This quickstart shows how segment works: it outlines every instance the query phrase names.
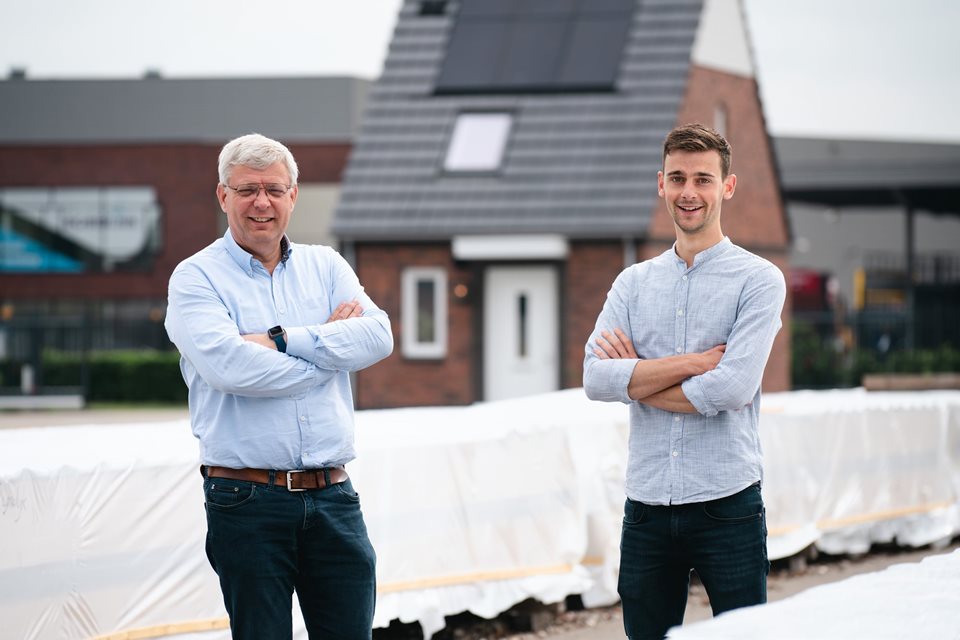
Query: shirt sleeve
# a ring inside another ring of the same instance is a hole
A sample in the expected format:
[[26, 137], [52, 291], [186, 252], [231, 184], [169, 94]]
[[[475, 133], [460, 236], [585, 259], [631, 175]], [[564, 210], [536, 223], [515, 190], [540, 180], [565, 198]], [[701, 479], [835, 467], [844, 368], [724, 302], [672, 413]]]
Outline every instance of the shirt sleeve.
[[311, 326], [287, 328], [287, 354], [301, 358], [322, 368], [337, 371], [356, 371], [366, 368], [390, 355], [394, 345], [391, 325], [387, 314], [377, 306], [364, 290], [351, 266], [337, 252], [332, 252], [330, 266], [331, 270], [330, 307], [334, 308], [342, 302], [357, 300], [363, 310], [362, 316]]
[[698, 412], [706, 416], [713, 416], [722, 411], [733, 411], [741, 409], [751, 402], [760, 386], [763, 374], [775, 337], [782, 325], [781, 316], [787, 290], [782, 272], [772, 264], [750, 278], [742, 290], [736, 319], [726, 344], [726, 349], [717, 367], [703, 374], [689, 378], [682, 383], [682, 389], [687, 398]]
[[299, 394], [327, 381], [335, 374], [331, 371], [325, 371], [311, 363], [279, 353], [243, 339], [236, 324], [223, 301], [206, 275], [197, 267], [187, 264], [176, 268], [169, 282], [167, 315], [164, 323], [170, 339], [203, 380], [213, 388], [224, 393], [256, 397], [281, 397]]
[[632, 267], [622, 272], [613, 283], [595, 326], [585, 346], [585, 355], [583, 369], [583, 383], [585, 392], [588, 398], [601, 401], [629, 403], [633, 402], [628, 393], [628, 386], [638, 359], [602, 359], [595, 354], [596, 340], [604, 330], [610, 332], [619, 327], [631, 341], [632, 339], [628, 300], [632, 284], [636, 278]]

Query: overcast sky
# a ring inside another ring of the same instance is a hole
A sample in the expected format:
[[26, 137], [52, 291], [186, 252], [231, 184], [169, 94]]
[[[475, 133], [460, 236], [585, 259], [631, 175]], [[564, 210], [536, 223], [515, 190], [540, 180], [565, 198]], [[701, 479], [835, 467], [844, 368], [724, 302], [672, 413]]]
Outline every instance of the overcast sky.
[[[203, 0], [0, 0], [4, 31], [0, 41], [0, 73], [6, 75], [12, 67], [25, 68], [29, 79], [139, 77], [149, 68], [170, 77], [354, 74], [370, 78], [378, 76], [401, 1], [393, 0]], [[960, 1], [938, 0], [744, 0], [767, 122], [773, 134], [960, 142], [960, 121], [956, 116], [960, 93], [956, 70], [960, 60]]]

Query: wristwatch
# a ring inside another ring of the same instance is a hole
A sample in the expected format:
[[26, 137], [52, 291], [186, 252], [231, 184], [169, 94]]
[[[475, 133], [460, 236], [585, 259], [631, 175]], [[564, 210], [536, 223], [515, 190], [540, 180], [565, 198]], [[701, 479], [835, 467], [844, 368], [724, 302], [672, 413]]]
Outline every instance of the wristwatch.
[[269, 329], [267, 333], [268, 337], [274, 341], [277, 347], [277, 350], [281, 353], [286, 353], [287, 345], [285, 338], [285, 333], [280, 324]]

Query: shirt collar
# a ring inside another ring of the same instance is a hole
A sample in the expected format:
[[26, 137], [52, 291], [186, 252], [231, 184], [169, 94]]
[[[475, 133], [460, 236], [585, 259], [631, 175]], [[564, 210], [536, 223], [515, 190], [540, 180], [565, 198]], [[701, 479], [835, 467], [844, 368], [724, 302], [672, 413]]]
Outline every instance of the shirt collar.
[[[708, 261], [716, 256], [723, 254], [728, 248], [732, 246], [732, 241], [725, 235], [723, 239], [714, 245], [696, 254], [691, 269], [701, 266]], [[686, 270], [686, 262], [676, 253], [676, 241], [669, 251], [668, 251], [679, 264], [683, 265], [684, 270]]]
[[[255, 264], [260, 264], [258, 260], [237, 244], [231, 233], [229, 227], [224, 234], [224, 239], [227, 252], [233, 259], [249, 276], [253, 276]], [[285, 233], [281, 239], [281, 263], [285, 263], [289, 258], [293, 250], [292, 244]]]

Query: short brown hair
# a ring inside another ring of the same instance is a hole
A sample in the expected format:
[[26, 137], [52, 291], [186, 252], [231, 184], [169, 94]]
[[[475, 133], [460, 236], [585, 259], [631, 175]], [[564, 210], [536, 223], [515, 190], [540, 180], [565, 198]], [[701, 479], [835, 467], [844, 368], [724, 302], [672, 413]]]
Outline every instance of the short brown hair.
[[725, 138], [713, 129], [698, 123], [691, 123], [676, 127], [665, 137], [663, 149], [663, 162], [665, 163], [666, 156], [673, 151], [686, 151], [690, 152], [715, 151], [719, 152], [721, 163], [721, 178], [726, 178], [730, 171], [732, 151]]

